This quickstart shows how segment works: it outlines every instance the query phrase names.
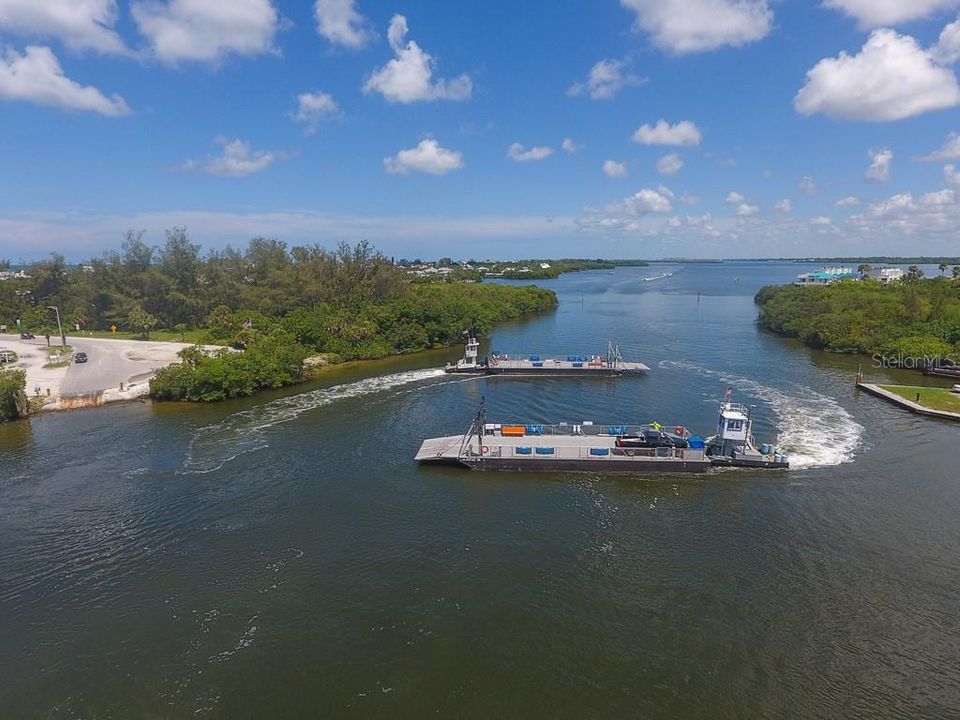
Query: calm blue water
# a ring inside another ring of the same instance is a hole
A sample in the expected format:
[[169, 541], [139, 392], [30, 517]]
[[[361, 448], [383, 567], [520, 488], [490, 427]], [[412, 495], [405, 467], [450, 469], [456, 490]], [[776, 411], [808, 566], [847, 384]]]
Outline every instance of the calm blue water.
[[[334, 369], [324, 381], [287, 393], [209, 407], [137, 404], [46, 416], [0, 429], [0, 705], [3, 718], [597, 717], [699, 718], [746, 717], [946, 718], [960, 708], [960, 525], [954, 425], [922, 421], [852, 390], [857, 359], [821, 354], [756, 330], [752, 296], [762, 284], [790, 281], [804, 266], [772, 263], [725, 263], [721, 265], [669, 265], [568, 275], [548, 283], [562, 300], [558, 312], [498, 328], [489, 344], [502, 352], [601, 353], [610, 339], [653, 369], [645, 377], [614, 380], [483, 380], [445, 377], [433, 369], [456, 352]], [[796, 469], [786, 472], [730, 471], [696, 478], [487, 473], [416, 467], [411, 460], [422, 438], [463, 430], [482, 396], [491, 417], [536, 421], [659, 422], [709, 431], [718, 399], [727, 385], [755, 409], [757, 435], [790, 447]]]

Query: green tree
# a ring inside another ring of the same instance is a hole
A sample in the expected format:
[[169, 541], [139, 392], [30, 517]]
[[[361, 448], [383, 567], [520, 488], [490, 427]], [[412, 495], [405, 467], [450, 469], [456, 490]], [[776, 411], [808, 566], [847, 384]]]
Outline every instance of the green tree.
[[28, 405], [25, 392], [26, 380], [26, 372], [21, 369], [0, 369], [0, 422], [4, 422], [17, 419], [26, 415], [28, 411]]
[[869, 263], [863, 263], [858, 266], [858, 271], [861, 277], [866, 277], [873, 268]]
[[127, 323], [131, 328], [139, 331], [143, 339], [149, 339], [149, 331], [157, 326], [158, 321], [156, 317], [147, 312], [140, 305], [134, 305], [131, 309], [128, 315]]
[[945, 273], [949, 266], [950, 265], [946, 262], [940, 262], [938, 266], [939, 272], [940, 272], [940, 276], [943, 277]]

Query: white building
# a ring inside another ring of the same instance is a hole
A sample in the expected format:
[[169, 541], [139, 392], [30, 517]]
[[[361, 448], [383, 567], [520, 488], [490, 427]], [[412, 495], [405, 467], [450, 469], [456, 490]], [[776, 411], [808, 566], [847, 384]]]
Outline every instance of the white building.
[[853, 268], [845, 267], [825, 267], [817, 271], [799, 274], [793, 284], [797, 286], [821, 286], [831, 284], [840, 280], [851, 279], [856, 279], [860, 278]]
[[898, 267], [879, 267], [873, 268], [867, 273], [867, 277], [881, 282], [886, 284], [903, 278], [904, 274], [902, 269]]

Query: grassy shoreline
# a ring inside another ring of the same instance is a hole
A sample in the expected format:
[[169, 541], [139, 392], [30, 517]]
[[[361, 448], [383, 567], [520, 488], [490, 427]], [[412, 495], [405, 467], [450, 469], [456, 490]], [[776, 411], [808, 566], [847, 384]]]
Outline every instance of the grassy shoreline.
[[952, 393], [949, 389], [917, 386], [895, 385], [878, 385], [883, 389], [895, 394], [910, 402], [916, 403], [931, 410], [960, 413], [960, 394]]

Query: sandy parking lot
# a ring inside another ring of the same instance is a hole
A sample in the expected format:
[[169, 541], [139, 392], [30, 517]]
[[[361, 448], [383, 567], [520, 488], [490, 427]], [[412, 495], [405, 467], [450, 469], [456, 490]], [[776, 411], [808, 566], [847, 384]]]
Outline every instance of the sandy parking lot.
[[67, 342], [77, 352], [86, 352], [89, 362], [58, 368], [43, 368], [48, 362], [45, 339], [23, 340], [14, 335], [0, 335], [0, 349], [8, 349], [17, 353], [19, 360], [12, 366], [27, 370], [27, 395], [34, 396], [38, 388], [42, 397], [50, 396], [45, 410], [71, 406], [70, 399], [98, 394], [105, 401], [140, 397], [148, 392], [147, 380], [159, 369], [179, 361], [178, 352], [190, 344], [170, 342], [159, 342], [113, 339], [100, 339], [67, 336]]

